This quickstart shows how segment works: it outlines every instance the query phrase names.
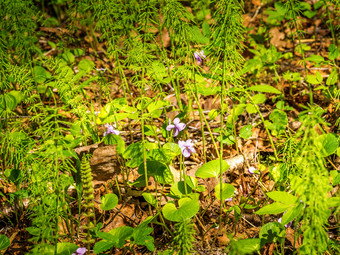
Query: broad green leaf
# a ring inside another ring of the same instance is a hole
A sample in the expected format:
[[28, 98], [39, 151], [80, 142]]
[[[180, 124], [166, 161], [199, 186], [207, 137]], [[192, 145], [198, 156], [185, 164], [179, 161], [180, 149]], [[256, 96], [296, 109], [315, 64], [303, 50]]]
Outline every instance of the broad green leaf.
[[286, 231], [282, 224], [278, 222], [270, 222], [261, 227], [259, 234], [260, 240], [261, 238], [261, 243], [262, 245], [266, 243], [273, 243], [279, 241], [283, 241], [285, 237], [286, 233]]
[[113, 134], [110, 133], [105, 136], [103, 140], [105, 144], [117, 145], [116, 148], [116, 150], [117, 154], [122, 155], [124, 153], [125, 149], [125, 142], [121, 137], [121, 136]]
[[0, 114], [2, 114], [2, 112], [8, 111], [12, 111], [17, 105], [16, 98], [12, 95], [9, 93], [4, 94], [6, 95], [0, 95]]
[[270, 214], [277, 214], [285, 212], [287, 209], [291, 207], [291, 205], [288, 205], [277, 202], [270, 204], [263, 207], [255, 213], [259, 215]]
[[150, 204], [155, 207], [157, 205], [157, 201], [155, 197], [150, 193], [143, 193], [142, 195], [146, 201]]
[[[21, 102], [24, 97], [23, 93], [20, 91], [13, 90], [9, 92], [8, 95], [10, 95], [14, 97], [15, 99], [16, 104], [17, 106], [20, 102], [21, 104]], [[13, 107], [12, 111], [14, 109]]]
[[330, 60], [333, 60], [339, 57], [340, 56], [340, 52], [338, 47], [334, 44], [331, 44], [328, 49], [329, 50], [329, 54], [328, 56]]
[[33, 77], [36, 83], [43, 83], [47, 78], [47, 73], [45, 69], [43, 67], [39, 66], [35, 66], [33, 69]]
[[78, 49], [74, 49], [74, 51], [73, 51], [75, 55], [79, 57], [83, 55], [85, 52], [85, 50], [77, 48]]
[[139, 225], [138, 227], [134, 229], [133, 236], [133, 243], [134, 243], [138, 245], [144, 245], [151, 251], [153, 251], [155, 247], [153, 244], [154, 240], [152, 236], [148, 236], [152, 233], [153, 229], [154, 228], [149, 227], [142, 225], [144, 226]]
[[174, 157], [176, 157], [172, 151], [167, 149], [162, 148], [160, 149], [154, 149], [150, 151], [147, 152], [147, 154], [148, 158], [165, 163], [169, 163]]
[[173, 155], [177, 156], [181, 154], [181, 150], [177, 143], [167, 143], [163, 145], [163, 148], [168, 150], [172, 151]]
[[326, 85], [334, 85], [338, 80], [338, 74], [336, 69], [334, 69], [328, 77], [326, 81]]
[[128, 146], [125, 150], [123, 154], [123, 158], [127, 159], [131, 159], [127, 162], [127, 166], [132, 168], [137, 167], [143, 162], [143, 146], [141, 142], [136, 142], [138, 143], [133, 143]]
[[269, 115], [269, 119], [273, 122], [273, 126], [269, 129], [274, 130], [278, 131], [276, 132], [284, 131], [288, 123], [288, 119], [287, 115], [284, 111], [276, 109]]
[[79, 62], [78, 67], [79, 71], [88, 72], [89, 72], [94, 68], [95, 64], [91, 60], [87, 59], [83, 59]]
[[307, 75], [306, 77], [306, 81], [311, 84], [315, 85], [320, 84], [322, 83], [323, 79], [320, 73], [318, 72], [317, 71], [316, 75]]
[[118, 203], [118, 198], [116, 194], [112, 193], [108, 193], [101, 197], [101, 201], [100, 208], [105, 211], [108, 210], [110, 210], [116, 207]]
[[330, 170], [330, 174], [332, 179], [332, 185], [334, 186], [339, 184], [340, 182], [340, 172], [339, 172], [336, 170], [332, 170], [331, 172]]
[[62, 58], [68, 63], [72, 63], [76, 60], [75, 59], [74, 55], [70, 52], [68, 51], [69, 52], [65, 52], [62, 54]]
[[107, 232], [116, 238], [115, 244], [114, 244], [116, 248], [122, 248], [125, 244], [126, 240], [129, 240], [133, 234], [133, 228], [128, 226], [124, 226], [109, 230], [111, 231]]
[[321, 146], [320, 151], [322, 156], [326, 157], [334, 153], [335, 153], [339, 146], [339, 143], [337, 139], [334, 134], [330, 133], [326, 134], [323, 134], [316, 138], [316, 142], [320, 144]]
[[251, 99], [254, 104], [261, 104], [265, 102], [267, 98], [266, 97], [264, 94], [260, 93], [255, 95], [251, 98]]
[[223, 160], [222, 161], [222, 170], [220, 167], [220, 161], [221, 160], [217, 159], [206, 163], [197, 170], [195, 174], [196, 176], [204, 179], [207, 178], [214, 177], [218, 178], [218, 176], [228, 170], [229, 166], [228, 163]]
[[[153, 160], [147, 160], [147, 173], [149, 177], [152, 176], [155, 180], [161, 184], [169, 184], [173, 183], [174, 179], [174, 177], [168, 166], [161, 162]], [[146, 174], [144, 173], [144, 164], [143, 162], [139, 167], [138, 169], [138, 173], [142, 175]]]
[[8, 248], [10, 244], [10, 240], [7, 236], [0, 234], [0, 250], [3, 250]]
[[107, 241], [103, 240], [102, 241], [96, 242], [93, 249], [95, 254], [96, 254], [107, 251], [107, 250], [111, 249], [114, 245], [114, 243], [112, 242]]
[[300, 213], [303, 207], [303, 204], [301, 203], [297, 206], [296, 206], [289, 208], [286, 212], [282, 217], [281, 222], [282, 225], [286, 225], [287, 224], [296, 218]]
[[187, 219], [189, 219], [195, 216], [199, 210], [200, 205], [198, 200], [194, 200], [190, 198], [183, 198], [178, 201], [179, 205], [179, 206], [178, 210], [173, 202], [173, 201], [168, 202], [162, 209], [162, 212], [165, 218], [168, 220], [176, 222], [181, 222]]
[[253, 254], [256, 252], [260, 251], [261, 245], [261, 239], [257, 238], [251, 238], [247, 239], [237, 240], [237, 241], [232, 243], [232, 246], [231, 251], [236, 253], [232, 253], [235, 254], [240, 255]]
[[210, 27], [207, 21], [205, 20], [204, 19], [202, 26], [202, 32], [205, 37], [209, 37], [211, 33], [210, 32]]
[[323, 57], [318, 55], [312, 55], [307, 58], [305, 59], [308, 61], [314, 62], [317, 63], [317, 64], [325, 61]]
[[[170, 195], [175, 198], [178, 199], [185, 197], [186, 197], [184, 181], [180, 181], [173, 184], [172, 185], [170, 189]], [[187, 194], [190, 194], [192, 191], [192, 189], [188, 184], [186, 185], [187, 189]]]
[[242, 127], [240, 131], [239, 136], [244, 139], [247, 139], [252, 136], [252, 125], [247, 125], [243, 127]]
[[261, 92], [268, 93], [281, 94], [281, 91], [269, 85], [258, 85], [250, 87], [249, 86], [248, 90]]
[[267, 196], [274, 200], [274, 201], [283, 203], [287, 205], [296, 205], [298, 202], [298, 197], [295, 196], [287, 192], [279, 191], [272, 191], [274, 192], [270, 192], [266, 193]]
[[218, 111], [216, 109], [212, 109], [208, 114], [208, 116], [210, 120], [214, 120], [218, 115]]
[[254, 105], [250, 103], [246, 105], [246, 111], [250, 114], [258, 113], [257, 112], [257, 106]]
[[67, 242], [61, 242], [63, 243], [58, 243], [57, 246], [57, 255], [69, 255], [76, 251], [79, 247], [75, 244]]
[[218, 183], [215, 187], [215, 194], [216, 198], [222, 201], [224, 201], [229, 198], [234, 194], [235, 190], [234, 186], [230, 184], [224, 183], [222, 183], [222, 193], [220, 193], [221, 191], [221, 185], [219, 184]]

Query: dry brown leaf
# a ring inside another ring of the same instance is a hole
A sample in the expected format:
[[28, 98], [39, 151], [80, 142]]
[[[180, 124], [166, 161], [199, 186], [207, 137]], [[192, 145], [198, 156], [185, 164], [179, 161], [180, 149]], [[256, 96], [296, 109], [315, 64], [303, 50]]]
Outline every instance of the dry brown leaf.
[[285, 35], [284, 33], [280, 32], [279, 28], [277, 27], [272, 27], [269, 32], [272, 37], [270, 41], [272, 45], [279, 48], [280, 47], [286, 47], [286, 41], [284, 41]]

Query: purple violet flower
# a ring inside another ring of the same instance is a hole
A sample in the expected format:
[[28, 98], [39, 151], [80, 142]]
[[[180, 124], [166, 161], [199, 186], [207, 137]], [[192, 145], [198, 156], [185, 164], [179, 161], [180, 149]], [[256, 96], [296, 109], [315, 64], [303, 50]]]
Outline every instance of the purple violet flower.
[[72, 253], [72, 255], [84, 255], [86, 253], [87, 249], [82, 247], [80, 248], [78, 248], [75, 253]]
[[227, 202], [231, 202], [233, 198], [234, 197], [229, 197], [231, 198], [228, 198], [224, 201]]
[[251, 166], [252, 167], [249, 167], [248, 171], [250, 174], [254, 174], [256, 170], [256, 168]]
[[190, 139], [186, 141], [178, 141], [178, 144], [181, 150], [182, 154], [185, 158], [190, 157], [191, 154], [194, 153], [195, 153], [194, 145], [191, 141], [193, 140]]
[[120, 133], [118, 130], [114, 130], [113, 126], [111, 125], [107, 125], [106, 128], [107, 126], [107, 130], [108, 131], [104, 132], [103, 136], [105, 136], [110, 133], [117, 135], [121, 134]]
[[184, 129], [186, 126], [186, 124], [182, 123], [180, 123], [180, 119], [179, 118], [175, 118], [173, 122], [173, 123], [172, 125], [169, 119], [169, 124], [166, 128], [167, 131], [171, 131], [172, 129], [174, 130], [173, 133], [173, 137], [176, 137], [179, 133], [180, 131], [184, 130]]
[[196, 51], [194, 54], [195, 59], [197, 60], [198, 64], [201, 64], [202, 60], [203, 62], [202, 58], [204, 59], [207, 57], [204, 55], [204, 51], [202, 50], [199, 52]]

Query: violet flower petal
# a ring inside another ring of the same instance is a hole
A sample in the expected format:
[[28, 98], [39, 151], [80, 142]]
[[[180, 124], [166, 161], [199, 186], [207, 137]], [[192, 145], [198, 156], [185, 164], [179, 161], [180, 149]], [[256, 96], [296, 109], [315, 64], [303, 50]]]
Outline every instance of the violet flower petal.
[[178, 123], [176, 126], [176, 128], [180, 131], [184, 130], [186, 126], [186, 124], [182, 123]]
[[169, 124], [166, 128], [167, 131], [170, 131], [175, 128], [175, 125]]

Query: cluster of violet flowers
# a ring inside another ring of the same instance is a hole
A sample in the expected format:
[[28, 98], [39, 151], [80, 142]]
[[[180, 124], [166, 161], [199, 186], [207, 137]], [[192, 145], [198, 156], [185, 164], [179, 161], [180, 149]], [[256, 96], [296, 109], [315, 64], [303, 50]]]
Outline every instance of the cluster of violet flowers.
[[117, 130], [115, 130], [113, 126], [108, 124], [107, 126], [106, 124], [106, 128], [107, 128], [106, 132], [104, 132], [103, 136], [105, 136], [111, 133], [111, 134], [118, 135], [121, 133]]
[[[190, 157], [192, 153], [195, 153], [194, 144], [191, 139], [186, 140], [188, 141], [178, 141], [178, 144], [181, 150], [183, 156], [186, 158]], [[180, 132], [185, 129], [186, 125], [187, 124], [181, 123], [179, 118], [175, 118], [173, 121], [173, 125], [169, 119], [169, 124], [166, 128], [167, 131], [169, 131], [173, 130], [173, 137], [176, 137], [179, 133]]]

